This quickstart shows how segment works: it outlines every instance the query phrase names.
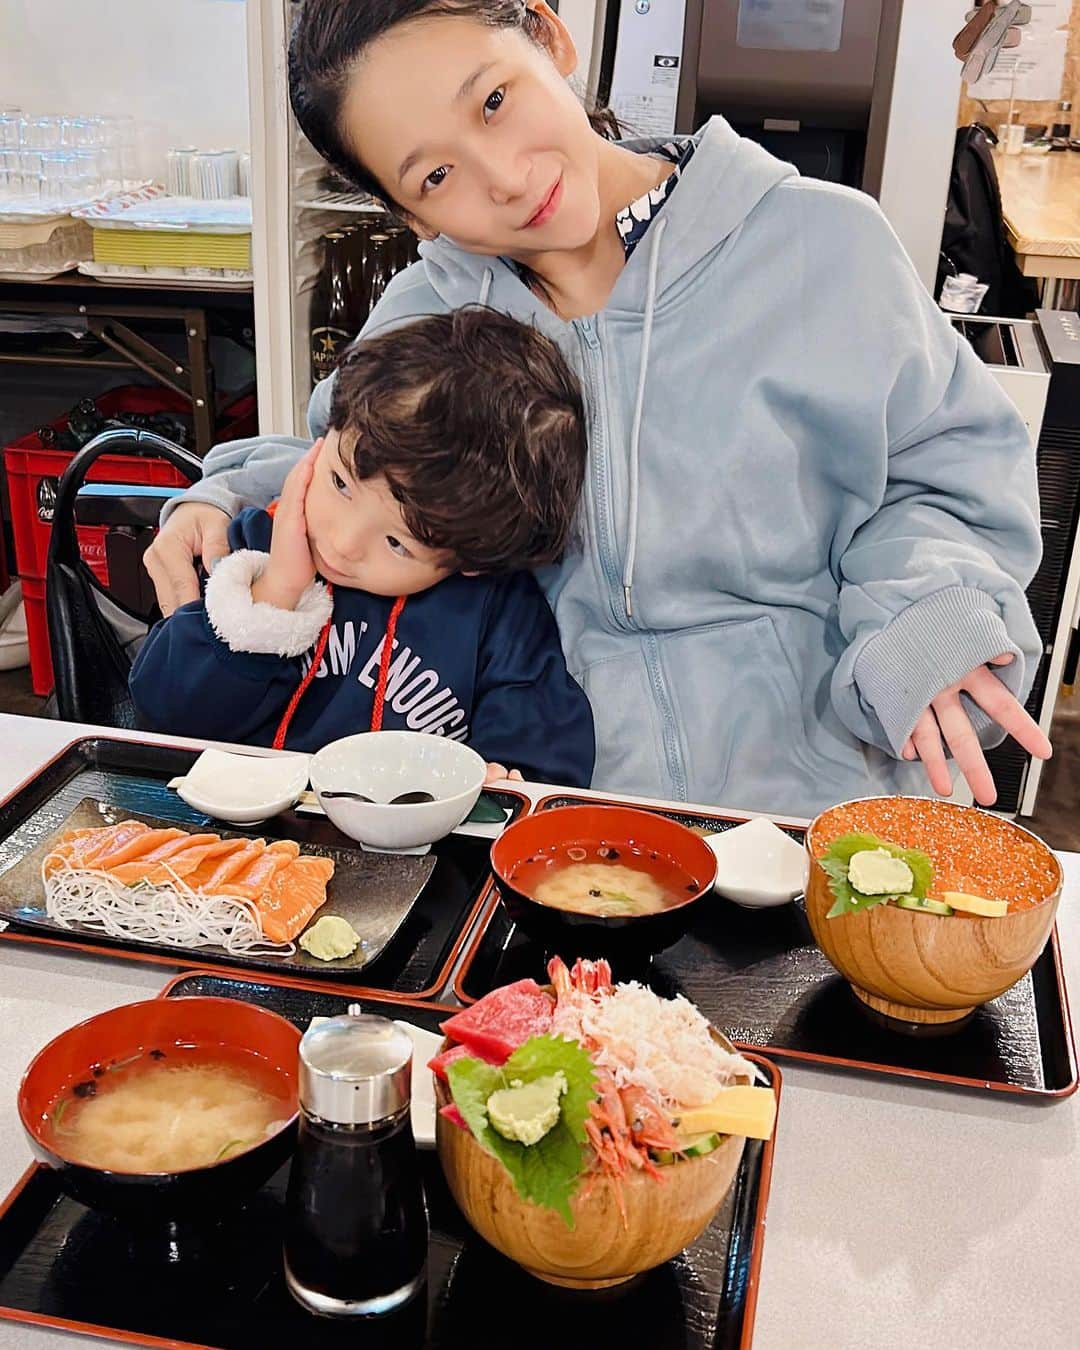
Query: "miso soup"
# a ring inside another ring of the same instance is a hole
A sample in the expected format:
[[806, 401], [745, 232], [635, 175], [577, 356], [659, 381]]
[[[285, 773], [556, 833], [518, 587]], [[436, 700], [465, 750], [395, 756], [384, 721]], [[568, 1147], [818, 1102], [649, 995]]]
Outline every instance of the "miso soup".
[[99, 1066], [57, 1101], [51, 1111], [52, 1145], [65, 1159], [99, 1169], [139, 1174], [180, 1172], [212, 1165], [248, 1150], [279, 1131], [296, 1111], [289, 1084], [274, 1068], [252, 1053], [218, 1047], [207, 1049], [170, 1045], [113, 1065]]
[[545, 848], [518, 865], [510, 879], [518, 889], [536, 901], [550, 907], [602, 918], [636, 916], [657, 913], [686, 902], [701, 889], [695, 880], [671, 858], [662, 853], [647, 851], [623, 845], [572, 842]]

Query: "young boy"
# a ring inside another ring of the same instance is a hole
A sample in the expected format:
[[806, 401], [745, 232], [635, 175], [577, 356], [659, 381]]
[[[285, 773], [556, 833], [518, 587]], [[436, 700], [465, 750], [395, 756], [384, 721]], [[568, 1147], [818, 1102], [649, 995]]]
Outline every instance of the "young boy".
[[567, 671], [552, 613], [529, 569], [558, 559], [568, 542], [587, 457], [584, 415], [577, 383], [554, 343], [530, 327], [490, 311], [476, 309], [429, 317], [356, 345], [339, 368], [328, 432], [292, 470], [272, 511], [244, 510], [229, 527], [232, 553], [215, 566], [202, 601], [185, 605], [151, 631], [132, 670], [131, 690], [142, 723], [153, 730], [313, 752], [335, 738], [370, 729], [398, 728], [446, 735], [469, 743], [493, 766], [511, 766], [530, 779], [587, 787], [594, 760], [593, 718], [585, 695]]

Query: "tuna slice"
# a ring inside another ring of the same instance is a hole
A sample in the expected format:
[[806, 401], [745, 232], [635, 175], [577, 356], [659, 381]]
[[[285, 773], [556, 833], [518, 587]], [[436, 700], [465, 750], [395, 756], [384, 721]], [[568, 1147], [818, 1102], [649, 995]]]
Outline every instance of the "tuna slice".
[[448, 1081], [447, 1066], [459, 1059], [466, 1056], [472, 1056], [478, 1058], [484, 1058], [475, 1051], [462, 1044], [456, 1044], [438, 1054], [429, 1061], [427, 1066], [436, 1076], [444, 1081]]
[[502, 1064], [516, 1048], [534, 1036], [549, 1033], [555, 1001], [530, 978], [494, 990], [474, 1005], [454, 1015], [440, 1025], [445, 1035], [465, 1047], [472, 1054], [493, 1064]]

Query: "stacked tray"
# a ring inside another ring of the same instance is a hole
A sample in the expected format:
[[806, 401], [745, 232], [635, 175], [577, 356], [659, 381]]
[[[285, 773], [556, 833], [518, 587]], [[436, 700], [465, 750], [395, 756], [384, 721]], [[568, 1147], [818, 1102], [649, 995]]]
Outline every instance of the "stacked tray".
[[[198, 1227], [178, 1235], [179, 1256], [151, 1234], [133, 1234], [118, 1221], [89, 1211], [61, 1194], [45, 1168], [31, 1168], [0, 1213], [0, 1318], [86, 1332], [129, 1343], [209, 1350], [310, 1350], [358, 1344], [395, 1350], [463, 1350], [512, 1345], [518, 1350], [551, 1350], [552, 1346], [648, 1345], [649, 1350], [735, 1350], [751, 1343], [774, 1144], [749, 1141], [735, 1182], [722, 1209], [701, 1238], [676, 1259], [623, 1287], [592, 1296], [573, 1293], [540, 1283], [490, 1248], [469, 1229], [448, 1193], [434, 1152], [420, 1153], [431, 1226], [426, 1297], [374, 1326], [341, 1327], [310, 1316], [288, 1297], [280, 1264], [285, 1172], [279, 1173], [229, 1225], [215, 1231]], [[304, 1028], [312, 1017], [344, 1013], [349, 1001], [340, 996], [208, 973], [174, 979], [162, 996], [236, 997], [272, 1009]], [[376, 996], [361, 1000], [365, 1011], [405, 1018], [433, 1031], [450, 1010], [429, 1004], [389, 1002]], [[780, 1090], [779, 1073], [766, 1060], [756, 1060], [766, 1080]]]
[[[257, 970], [271, 978], [303, 983], [344, 982], [405, 997], [431, 997], [443, 988], [463, 941], [489, 889], [488, 840], [455, 834], [438, 843], [427, 858], [370, 854], [351, 844], [324, 818], [289, 812], [248, 830], [227, 830], [186, 805], [166, 784], [189, 769], [199, 752], [95, 737], [74, 743], [0, 806], [0, 920], [6, 924], [2, 939], [57, 945], [132, 960]], [[289, 957], [232, 955], [216, 948], [180, 948], [118, 939], [84, 929], [63, 929], [45, 914], [39, 864], [56, 833], [74, 823], [103, 823], [128, 817], [232, 834], [296, 839], [304, 850], [333, 856], [337, 870], [330, 892], [342, 902], [334, 907], [366, 932], [377, 927], [380, 944], [345, 962], [321, 963], [299, 951]], [[526, 805], [519, 793], [489, 793], [491, 799], [516, 814]]]
[[[1076, 1056], [1055, 932], [1030, 974], [1003, 996], [978, 1009], [967, 1023], [939, 1034], [916, 1035], [874, 1015], [858, 1001], [815, 944], [800, 903], [753, 911], [715, 897], [695, 909], [698, 916], [682, 940], [639, 969], [615, 967], [616, 978], [640, 978], [666, 998], [682, 992], [737, 1043], [770, 1055], [828, 1067], [914, 1078], [942, 1085], [1052, 1100], [1071, 1094], [1078, 1084]], [[545, 980], [546, 951], [513, 925], [501, 903], [493, 897], [476, 930], [455, 978], [454, 992], [463, 1003], [473, 1002], [495, 987], [525, 977]], [[671, 808], [660, 813], [698, 830], [721, 831], [741, 823], [740, 818], [685, 813]], [[540, 802], [539, 810], [580, 803], [585, 799], [559, 795]], [[788, 833], [801, 841], [802, 831], [786, 826]]]

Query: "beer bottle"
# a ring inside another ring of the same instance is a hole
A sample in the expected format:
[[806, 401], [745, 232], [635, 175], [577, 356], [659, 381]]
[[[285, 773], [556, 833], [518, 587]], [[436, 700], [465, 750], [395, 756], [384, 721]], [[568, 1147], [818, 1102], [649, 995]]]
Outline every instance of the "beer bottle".
[[353, 332], [358, 333], [366, 320], [369, 310], [370, 251], [369, 242], [372, 229], [372, 219], [366, 216], [357, 219], [349, 229], [345, 246], [347, 255], [348, 285], [352, 306]]
[[391, 236], [395, 272], [406, 269], [418, 256], [416, 249], [417, 240], [411, 230], [399, 225], [392, 225], [384, 231]]
[[374, 309], [396, 271], [393, 249], [394, 241], [384, 229], [370, 234], [368, 242], [369, 246], [370, 264], [368, 271], [368, 300], [369, 312]]
[[76, 447], [80, 449], [96, 436], [106, 429], [105, 419], [101, 416], [93, 399], [84, 398], [69, 412], [67, 430]]
[[311, 365], [313, 382], [318, 383], [332, 372], [342, 351], [355, 335], [355, 330], [350, 328], [348, 277], [344, 248], [345, 236], [338, 230], [324, 236], [324, 263], [313, 295], [311, 317]]

